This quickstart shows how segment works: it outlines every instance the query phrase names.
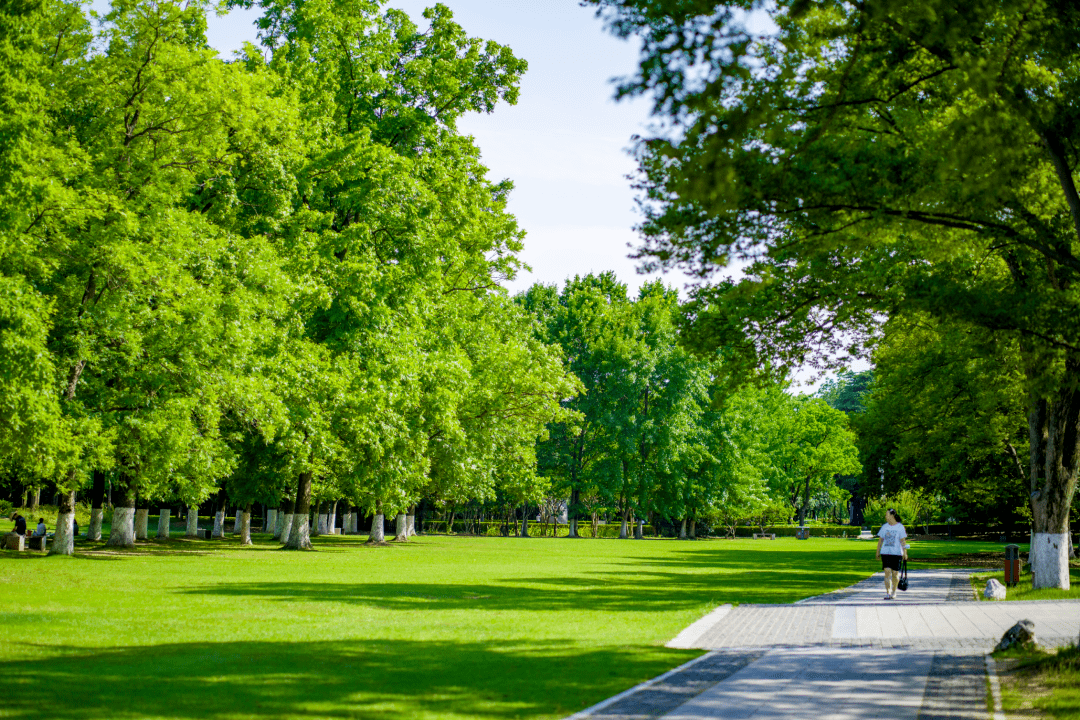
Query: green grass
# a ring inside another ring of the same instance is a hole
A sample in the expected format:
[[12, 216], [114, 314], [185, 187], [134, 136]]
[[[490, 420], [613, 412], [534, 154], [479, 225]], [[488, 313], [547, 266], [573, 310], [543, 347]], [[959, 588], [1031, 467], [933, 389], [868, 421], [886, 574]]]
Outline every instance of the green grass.
[[[877, 569], [873, 543], [850, 540], [703, 541], [697, 542], [426, 537], [405, 545], [369, 549], [357, 537], [317, 537], [315, 553], [282, 552], [263, 535], [252, 548], [240, 548], [235, 540], [150, 542], [128, 552], [110, 552], [95, 544], [74, 558], [0, 552], [0, 630], [5, 651], [0, 666], [0, 717], [11, 718], [558, 718], [590, 705], [694, 657], [698, 652], [666, 649], [663, 644], [710, 609], [724, 602], [785, 603], [851, 585]], [[978, 552], [987, 543], [935, 543], [926, 556]]]
[[[1070, 599], [1080, 599], [1080, 568], [1070, 568], [1070, 590], [1042, 588], [1037, 590], [1032, 588], [1032, 574], [1023, 574], [1017, 585], [1007, 588], [1006, 601], [1043, 600]], [[973, 574], [970, 579], [979, 599], [985, 601], [983, 594], [987, 580], [995, 578], [1004, 584], [1004, 571], [1000, 572]]]
[[1007, 715], [1022, 713], [1025, 717], [1031, 717], [1033, 711], [1056, 720], [1080, 720], [1080, 648], [1075, 646], [1052, 653], [1034, 652], [1009, 663], [1015, 667], [1002, 677], [1002, 696], [1003, 708]]

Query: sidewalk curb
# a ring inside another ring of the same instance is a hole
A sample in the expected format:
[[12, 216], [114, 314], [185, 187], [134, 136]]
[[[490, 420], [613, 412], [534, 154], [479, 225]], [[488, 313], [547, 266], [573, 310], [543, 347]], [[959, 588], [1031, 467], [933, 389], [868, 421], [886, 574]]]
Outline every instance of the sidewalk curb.
[[633, 694], [665, 680], [706, 659], [717, 655], [717, 651], [709, 651], [700, 656], [685, 663], [654, 678], [650, 679], [592, 706], [567, 717], [563, 720], [580, 720], [590, 717], [595, 713]]

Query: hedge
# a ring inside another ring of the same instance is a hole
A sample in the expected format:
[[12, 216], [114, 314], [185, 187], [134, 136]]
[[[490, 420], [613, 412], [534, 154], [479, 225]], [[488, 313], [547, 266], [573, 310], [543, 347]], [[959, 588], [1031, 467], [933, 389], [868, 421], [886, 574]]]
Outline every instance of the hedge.
[[[501, 536], [504, 523], [499, 521], [484, 521], [469, 523], [471, 528], [479, 528], [479, 534], [491, 536]], [[620, 531], [620, 523], [598, 525], [597, 537], [604, 538], [618, 538]], [[538, 537], [544, 536], [551, 537], [551, 524], [545, 524], [529, 520], [529, 534]], [[445, 533], [445, 522], [437, 520], [425, 520], [423, 524], [423, 532], [428, 533]], [[593, 538], [591, 522], [586, 521], [579, 521], [578, 526], [579, 535], [588, 538]], [[453, 533], [464, 533], [466, 529], [466, 522], [456, 519], [453, 524]], [[565, 524], [558, 524], [556, 528], [558, 537], [566, 537], [569, 533], [569, 527]], [[647, 537], [652, 536], [653, 530], [652, 525], [644, 525], [644, 532]], [[517, 534], [520, 530], [520, 522], [516, 522], [512, 528], [512, 534]], [[633, 531], [633, 526], [629, 526], [628, 531], [632, 537]]]
[[[856, 537], [860, 535], [861, 528], [857, 526], [841, 525], [807, 525], [805, 529], [809, 531], [811, 537], [843, 537], [845, 533], [850, 537]], [[774, 533], [777, 537], [795, 537], [800, 528], [796, 526], [788, 526], [765, 526], [764, 533]], [[750, 537], [754, 534], [762, 532], [758, 526], [738, 526], [735, 533], [737, 537]]]

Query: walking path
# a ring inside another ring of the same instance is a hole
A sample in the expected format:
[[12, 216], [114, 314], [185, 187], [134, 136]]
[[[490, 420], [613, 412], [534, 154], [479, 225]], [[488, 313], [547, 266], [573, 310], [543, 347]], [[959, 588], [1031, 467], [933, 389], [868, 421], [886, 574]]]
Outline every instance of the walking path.
[[848, 588], [790, 605], [724, 605], [684, 630], [667, 646], [711, 650], [683, 666], [577, 714], [571, 719], [626, 720], [798, 719], [863, 720], [887, 717], [899, 720], [984, 720], [988, 716], [986, 696], [987, 662], [985, 658], [1004, 632], [1020, 619], [1034, 620], [1039, 643], [1052, 648], [1076, 641], [1080, 630], [1080, 601], [977, 602], [968, 580], [971, 570], [909, 570], [910, 590], [885, 601], [881, 573]]

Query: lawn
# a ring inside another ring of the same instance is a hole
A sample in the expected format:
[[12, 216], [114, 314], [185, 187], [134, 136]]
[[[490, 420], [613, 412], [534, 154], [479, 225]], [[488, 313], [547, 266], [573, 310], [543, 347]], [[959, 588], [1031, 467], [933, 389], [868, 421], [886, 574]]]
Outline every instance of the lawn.
[[[1071, 599], [1080, 599], [1080, 563], [1073, 562], [1070, 568], [1070, 589], [1066, 590], [1043, 588], [1036, 590], [1032, 588], [1032, 574], [1022, 574], [1017, 585], [1007, 588], [1005, 601], [1042, 600]], [[971, 582], [977, 593], [979, 599], [984, 601], [983, 592], [987, 581], [993, 577], [1004, 584], [1004, 571], [994, 573], [980, 573], [971, 575]]]
[[1080, 649], [1074, 646], [1051, 653], [1037, 652], [1013, 656], [1006, 660], [1011, 669], [1001, 676], [1003, 708], [1007, 715], [1013, 717], [1044, 717], [1056, 720], [1080, 720]]
[[[624, 541], [427, 536], [407, 544], [370, 549], [357, 537], [319, 537], [313, 553], [284, 552], [262, 535], [253, 547], [240, 548], [235, 540], [151, 542], [124, 553], [84, 544], [74, 559], [0, 551], [0, 624], [5, 652], [0, 669], [0, 718], [557, 718], [583, 708], [694, 657], [698, 652], [665, 649], [662, 644], [710, 609], [723, 602], [788, 602], [851, 585], [876, 569], [873, 543], [850, 540]], [[935, 543], [931, 549], [912, 549], [936, 556], [999, 548], [977, 543]]]

